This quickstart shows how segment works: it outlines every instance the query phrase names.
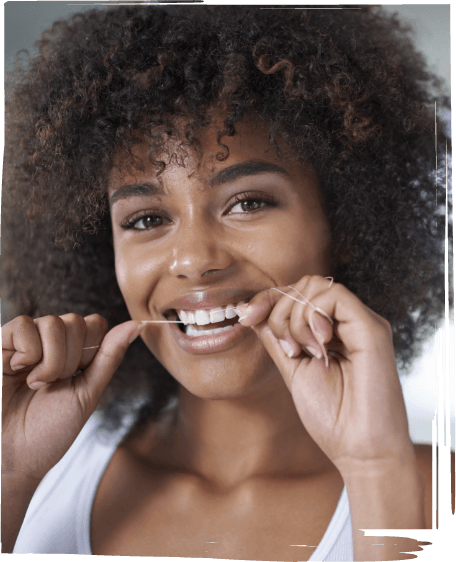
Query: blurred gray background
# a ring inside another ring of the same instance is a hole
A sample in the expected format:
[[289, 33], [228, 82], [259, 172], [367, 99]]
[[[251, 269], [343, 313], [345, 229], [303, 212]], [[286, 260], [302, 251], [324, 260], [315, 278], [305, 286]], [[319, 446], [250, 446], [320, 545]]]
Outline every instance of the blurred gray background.
[[[52, 1], [8, 1], [4, 3], [5, 17], [5, 69], [9, 67], [16, 52], [22, 49], [28, 49], [32, 53], [34, 41], [39, 38], [41, 32], [51, 26], [52, 22], [58, 19], [67, 17], [79, 11], [84, 11], [95, 7], [104, 8], [107, 3], [116, 4], [116, 1], [106, 2], [80, 2], [76, 0], [72, 2]], [[428, 61], [430, 69], [445, 80], [449, 93], [450, 77], [450, 4], [417, 4], [397, 5], [389, 4], [382, 7], [391, 12], [397, 12], [403, 20], [411, 25], [415, 33], [415, 43]], [[216, 4], [213, 0], [207, 3]]]
[[[21, 1], [9, 1], [4, 4], [5, 16], [5, 71], [11, 67], [16, 53], [22, 49], [27, 49], [32, 55], [34, 51], [33, 43], [39, 38], [42, 31], [50, 27], [53, 21], [96, 7], [104, 8], [103, 2]], [[401, 19], [412, 27], [416, 46], [426, 59], [430, 70], [443, 79], [443, 92], [450, 94], [450, 4], [409, 4], [407, 5], [384, 5], [384, 9], [398, 13]], [[438, 397], [437, 372], [441, 371], [442, 354], [433, 337], [427, 347], [425, 354], [415, 365], [411, 373], [406, 377], [401, 377], [409, 420], [412, 439], [416, 442], [428, 443], [432, 442], [432, 422]], [[450, 341], [455, 342], [454, 329], [450, 327]], [[454, 392], [453, 390], [452, 419], [454, 428]], [[452, 445], [454, 450], [455, 438], [453, 430]], [[7, 307], [3, 306], [3, 314], [7, 313]], [[452, 371], [454, 384], [454, 364]]]

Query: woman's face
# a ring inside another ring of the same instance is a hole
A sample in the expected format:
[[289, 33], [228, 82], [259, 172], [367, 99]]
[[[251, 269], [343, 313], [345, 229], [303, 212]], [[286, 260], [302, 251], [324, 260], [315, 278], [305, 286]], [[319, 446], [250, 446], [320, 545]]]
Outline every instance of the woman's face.
[[181, 318], [204, 325], [148, 323], [141, 336], [151, 351], [174, 377], [190, 392], [202, 398], [233, 398], [247, 395], [279, 374], [272, 360], [253, 331], [240, 325], [226, 310], [228, 306], [247, 301], [257, 293], [271, 287], [288, 285], [308, 274], [329, 275], [329, 226], [323, 210], [316, 178], [310, 168], [304, 168], [293, 160], [278, 160], [270, 146], [266, 127], [245, 121], [237, 126], [238, 135], [221, 141], [229, 147], [229, 158], [221, 163], [215, 158], [221, 149], [216, 140], [216, 128], [208, 128], [200, 137], [202, 157], [189, 152], [184, 167], [172, 161], [157, 180], [154, 166], [150, 164], [147, 155], [148, 146], [144, 145], [136, 153], [145, 163], [145, 171], [138, 171], [133, 175], [121, 174], [114, 169], [111, 175], [110, 192], [117, 280], [133, 320], [168, 320]]

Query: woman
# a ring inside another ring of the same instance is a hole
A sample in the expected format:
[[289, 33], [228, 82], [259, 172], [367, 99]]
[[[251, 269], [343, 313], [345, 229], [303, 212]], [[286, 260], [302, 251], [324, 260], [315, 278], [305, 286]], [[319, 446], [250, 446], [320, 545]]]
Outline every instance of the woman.
[[[273, 10], [254, 8], [174, 8], [133, 6], [86, 13], [56, 25], [40, 42], [40, 53], [21, 74], [9, 103], [4, 225], [14, 236], [7, 245], [4, 272], [20, 315], [3, 327], [3, 478], [3, 544], [6, 551], [51, 552], [257, 559], [397, 559], [402, 544], [365, 538], [360, 528], [424, 528], [430, 525], [430, 451], [411, 443], [396, 364], [407, 367], [443, 310], [441, 259], [442, 217], [435, 208], [434, 122], [425, 85], [432, 80], [396, 21], [376, 10]], [[110, 429], [107, 442], [99, 442], [100, 426]], [[441, 148], [446, 140], [439, 124], [436, 141]]]

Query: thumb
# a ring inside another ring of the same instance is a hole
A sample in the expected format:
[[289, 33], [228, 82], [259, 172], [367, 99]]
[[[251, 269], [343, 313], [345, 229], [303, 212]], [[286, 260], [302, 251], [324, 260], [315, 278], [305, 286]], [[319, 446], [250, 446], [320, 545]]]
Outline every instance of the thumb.
[[292, 381], [296, 370], [302, 361], [310, 361], [310, 358], [301, 356], [290, 358], [272, 331], [268, 324], [267, 319], [259, 324], [250, 327], [254, 331], [273, 360], [279, 371], [283, 377], [286, 384], [291, 392]]
[[120, 365], [129, 346], [141, 332], [146, 324], [132, 320], [118, 325], [113, 328], [106, 334], [98, 351], [91, 363], [84, 371], [83, 373], [75, 378], [74, 383], [76, 392], [84, 392], [84, 404], [90, 411], [89, 415], [94, 411], [105, 388]]

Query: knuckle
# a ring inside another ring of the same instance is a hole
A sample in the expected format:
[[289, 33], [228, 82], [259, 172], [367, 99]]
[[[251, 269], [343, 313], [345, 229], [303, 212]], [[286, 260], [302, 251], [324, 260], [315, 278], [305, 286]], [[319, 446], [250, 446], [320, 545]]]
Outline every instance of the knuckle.
[[85, 324], [90, 324], [89, 325], [103, 333], [107, 332], [108, 328], [108, 323], [106, 319], [104, 317], [97, 313], [84, 317]]
[[28, 316], [24, 315], [21, 315], [17, 317], [12, 321], [12, 326], [13, 324], [15, 329], [16, 328], [20, 330], [25, 329], [32, 327], [34, 327], [34, 323], [32, 318]]
[[338, 295], [341, 296], [346, 293], [347, 290], [345, 286], [340, 283], [334, 282], [332, 285], [331, 290]]
[[58, 316], [52, 315], [48, 315], [50, 316], [43, 317], [40, 321], [44, 324], [50, 329], [60, 330], [64, 330], [65, 328], [65, 324], [63, 320]]
[[75, 313], [70, 313], [66, 316], [68, 323], [73, 324], [80, 328], [84, 329], [86, 324], [82, 316], [79, 315]]
[[367, 322], [369, 331], [373, 334], [377, 334], [376, 335], [377, 340], [380, 337], [383, 341], [383, 336], [387, 341], [392, 340], [393, 335], [393, 331], [390, 322], [384, 318], [373, 311], [371, 311], [371, 315]]
[[306, 288], [311, 282], [313, 276], [309, 275], [304, 275], [306, 276], [303, 276], [297, 285], [301, 291], [305, 290]]
[[383, 329], [387, 335], [392, 337], [393, 333], [392, 327], [390, 322], [386, 319], [380, 316], [380, 323]]

